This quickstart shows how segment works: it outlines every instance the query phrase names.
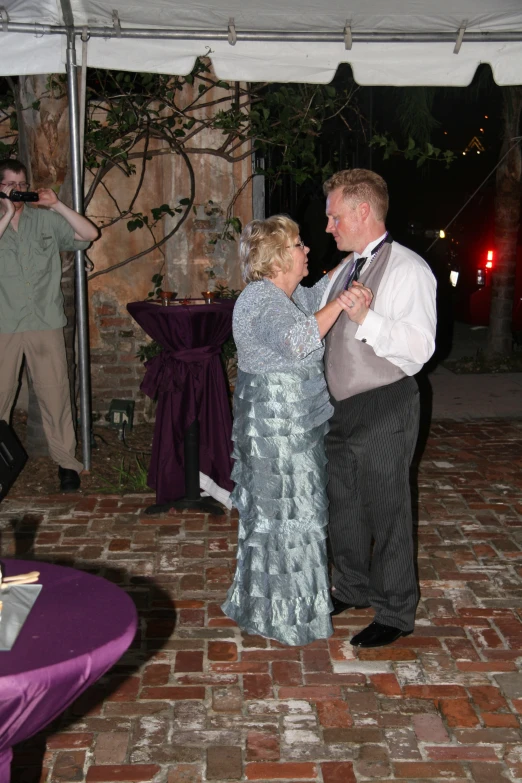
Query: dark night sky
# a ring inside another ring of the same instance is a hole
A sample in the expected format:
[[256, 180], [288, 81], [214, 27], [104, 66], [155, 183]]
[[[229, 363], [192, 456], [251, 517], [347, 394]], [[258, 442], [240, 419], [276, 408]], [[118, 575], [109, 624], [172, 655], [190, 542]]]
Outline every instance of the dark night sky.
[[[407, 226], [415, 221], [418, 230], [440, 229], [446, 226], [498, 161], [501, 141], [500, 90], [494, 83], [489, 73], [477, 74], [473, 84], [466, 88], [442, 88], [436, 91], [432, 112], [441, 125], [432, 133], [431, 142], [442, 149], [452, 149], [457, 157], [448, 169], [443, 163], [426, 162], [418, 169], [415, 161], [407, 161], [399, 154], [385, 161], [377, 147], [370, 152], [363, 140], [351, 145], [354, 152], [353, 165], [372, 168], [386, 178], [390, 193], [390, 208], [388, 226], [396, 239], [422, 254], [433, 240], [412, 235]], [[493, 235], [493, 199], [495, 179], [493, 175], [449, 230], [449, 239], [459, 240], [460, 249], [486, 245]], [[373, 133], [389, 132], [403, 148], [408, 140], [402, 136], [396, 110], [399, 92], [396, 88], [362, 88], [358, 96], [367, 119], [371, 116]], [[324, 240], [313, 239], [324, 231], [320, 217], [309, 213], [297, 214], [304, 239], [312, 243], [310, 258], [310, 283], [322, 274], [321, 266], [332, 266], [337, 260], [334, 247], [329, 246], [330, 264], [319, 261], [316, 245], [324, 253]], [[474, 151], [461, 155], [475, 135], [485, 149], [479, 154]], [[324, 201], [319, 191], [317, 211], [322, 212]], [[475, 88], [478, 81], [483, 85], [482, 89]]]
[[[499, 157], [501, 134], [499, 88], [486, 79], [487, 88], [478, 91], [474, 87], [441, 89], [436, 95], [433, 107], [433, 114], [441, 124], [433, 133], [432, 140], [438, 147], [454, 151], [457, 157], [448, 169], [444, 164], [427, 162], [417, 169], [415, 162], [408, 162], [400, 158], [384, 161], [377, 150], [373, 156], [373, 167], [386, 178], [389, 186], [391, 207], [389, 221], [399, 240], [408, 241], [404, 233], [407, 222], [415, 221], [427, 229], [436, 229], [445, 227], [497, 163]], [[455, 238], [463, 238], [473, 231], [482, 233], [493, 231], [493, 198], [495, 179], [494, 173], [486, 184], [465, 209], [449, 231]], [[385, 129], [390, 114], [386, 112], [387, 101], [383, 100], [381, 107], [375, 105], [385, 90], [380, 88], [374, 90], [374, 120], [380, 129]], [[474, 148], [462, 154], [474, 136], [478, 138], [484, 149], [479, 155]], [[389, 129], [395, 134], [398, 130], [397, 124], [392, 122]], [[388, 100], [394, 93], [389, 91]]]

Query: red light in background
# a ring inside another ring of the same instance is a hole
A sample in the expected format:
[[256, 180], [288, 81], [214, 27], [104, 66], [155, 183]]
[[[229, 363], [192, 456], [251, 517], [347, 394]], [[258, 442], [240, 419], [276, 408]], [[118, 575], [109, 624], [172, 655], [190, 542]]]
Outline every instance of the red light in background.
[[492, 262], [494, 258], [494, 251], [492, 250], [488, 250], [487, 253], [487, 260], [488, 262]]
[[491, 269], [493, 266], [493, 262], [491, 261], [487, 261], [486, 266], [487, 269]]

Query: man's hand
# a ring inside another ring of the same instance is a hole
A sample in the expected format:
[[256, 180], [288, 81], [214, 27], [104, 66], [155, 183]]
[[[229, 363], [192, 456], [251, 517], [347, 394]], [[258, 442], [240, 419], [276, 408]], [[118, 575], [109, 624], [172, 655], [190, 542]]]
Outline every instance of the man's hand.
[[37, 190], [39, 198], [38, 205], [50, 208], [54, 208], [59, 201], [59, 200], [56, 194], [52, 189], [46, 188], [41, 188]]
[[42, 188], [37, 191], [39, 196], [39, 200], [38, 204], [51, 209], [65, 219], [74, 230], [74, 239], [78, 241], [92, 242], [99, 237], [99, 230], [92, 222], [69, 207], [61, 201], [52, 189]]
[[350, 320], [360, 325], [364, 322], [373, 298], [373, 292], [368, 288], [358, 282], [354, 282], [347, 291], [344, 291], [339, 295], [338, 300]]
[[[0, 207], [2, 216], [8, 216], [10, 221], [16, 212], [14, 203], [8, 198], [0, 198]], [[8, 196], [13, 188], [14, 187], [10, 186], [1, 185], [0, 190]]]

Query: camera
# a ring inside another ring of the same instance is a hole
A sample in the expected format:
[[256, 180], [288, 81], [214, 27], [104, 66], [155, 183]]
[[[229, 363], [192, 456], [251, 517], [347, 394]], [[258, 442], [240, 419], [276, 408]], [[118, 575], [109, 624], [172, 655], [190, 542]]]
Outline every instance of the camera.
[[39, 200], [39, 196], [37, 192], [26, 191], [20, 191], [12, 190], [9, 195], [0, 190], [0, 198], [7, 198], [14, 202], [36, 202]]

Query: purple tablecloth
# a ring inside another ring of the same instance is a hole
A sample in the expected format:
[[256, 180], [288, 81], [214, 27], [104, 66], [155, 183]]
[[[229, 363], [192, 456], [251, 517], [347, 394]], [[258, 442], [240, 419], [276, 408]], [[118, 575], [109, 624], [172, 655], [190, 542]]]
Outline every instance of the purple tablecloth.
[[42, 589], [11, 651], [0, 651], [0, 783], [9, 783], [12, 746], [33, 735], [46, 726], [117, 661], [132, 642], [137, 628], [137, 613], [133, 602], [120, 588], [101, 578], [69, 568], [40, 562], [2, 559], [7, 576], [39, 570]]
[[234, 300], [222, 300], [213, 305], [185, 305], [164, 307], [148, 302], [135, 302], [127, 305], [128, 311], [149, 336], [162, 346], [163, 350], [158, 356], [146, 362], [146, 374], [140, 389], [158, 401], [148, 483], [156, 492], [156, 503], [163, 504], [182, 498], [185, 493], [184, 454], [184, 432], [197, 417], [200, 425], [200, 471], [210, 477], [221, 487], [230, 491], [234, 486], [230, 480], [232, 443], [231, 438], [232, 421], [226, 380], [220, 357], [221, 346], [231, 334]]

